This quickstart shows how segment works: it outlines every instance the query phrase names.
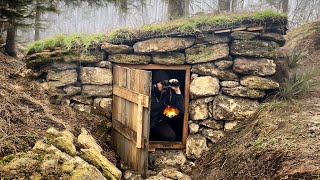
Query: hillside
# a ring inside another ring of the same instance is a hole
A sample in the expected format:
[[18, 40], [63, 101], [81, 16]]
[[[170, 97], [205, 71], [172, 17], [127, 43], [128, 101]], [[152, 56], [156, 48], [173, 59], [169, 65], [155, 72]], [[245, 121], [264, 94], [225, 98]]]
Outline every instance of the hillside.
[[[320, 179], [320, 143], [319, 139], [320, 131], [320, 90], [319, 88], [310, 94], [300, 99], [292, 101], [271, 101], [267, 102], [262, 105], [262, 110], [258, 117], [246, 123], [242, 123], [219, 143], [215, 146], [201, 159], [197, 161], [198, 167], [192, 174], [192, 179]], [[320, 56], [320, 22], [307, 24], [288, 33], [287, 37], [287, 43], [283, 50], [286, 51], [298, 50], [308, 51], [309, 57], [304, 59], [301, 65], [294, 69], [291, 69], [291, 75], [295, 72], [304, 72], [312, 70], [318, 74], [313, 76], [313, 80], [319, 82]]]
[[39, 82], [33, 81], [28, 76], [34, 74], [25, 68], [25, 64], [22, 62], [6, 56], [0, 53], [0, 103], [0, 158], [16, 152], [26, 151], [33, 147], [36, 141], [44, 136], [46, 130], [50, 127], [54, 127], [58, 129], [67, 129], [76, 135], [80, 134], [81, 127], [85, 127], [92, 134], [102, 147], [107, 155], [108, 159], [115, 162], [114, 153], [109, 149], [110, 137], [107, 136], [107, 133], [110, 129], [110, 120], [100, 116], [96, 116], [88, 114], [82, 114], [74, 111], [68, 106], [57, 106], [50, 103], [50, 98]]

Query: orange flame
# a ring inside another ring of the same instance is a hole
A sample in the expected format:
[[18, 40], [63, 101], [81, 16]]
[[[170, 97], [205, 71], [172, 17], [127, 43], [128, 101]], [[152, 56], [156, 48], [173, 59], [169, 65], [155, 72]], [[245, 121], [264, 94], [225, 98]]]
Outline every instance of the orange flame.
[[178, 115], [179, 114], [179, 110], [168, 105], [167, 106], [163, 112], [164, 115], [170, 118], [172, 118]]

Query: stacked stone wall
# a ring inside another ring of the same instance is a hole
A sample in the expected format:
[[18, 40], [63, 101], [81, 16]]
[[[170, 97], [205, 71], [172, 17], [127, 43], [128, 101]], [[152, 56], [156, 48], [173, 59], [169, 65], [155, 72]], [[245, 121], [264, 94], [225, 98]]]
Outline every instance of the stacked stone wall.
[[[40, 62], [39, 71], [44, 73], [43, 86], [50, 90], [55, 103], [65, 103], [71, 105], [75, 110], [101, 114], [111, 119], [112, 99], [112, 65], [120, 63], [125, 64], [154, 64], [177, 65], [188, 64], [192, 66], [191, 73], [189, 115], [189, 135], [187, 140], [186, 155], [189, 159], [199, 158], [207, 149], [222, 138], [226, 131], [231, 129], [239, 122], [252, 118], [258, 109], [259, 100], [263, 99], [267, 93], [278, 88], [279, 84], [272, 78], [276, 72], [276, 63], [278, 56], [278, 49], [286, 43], [281, 34], [269, 32], [257, 32], [237, 31], [232, 33], [214, 34], [200, 34], [196, 36], [182, 37], [161, 37], [118, 45], [117, 44], [103, 43], [99, 53], [88, 61], [76, 59], [65, 58], [59, 51], [43, 52], [31, 55], [29, 58], [34, 61], [38, 58], [46, 59], [48, 63]], [[51, 57], [58, 60], [53, 61]]]

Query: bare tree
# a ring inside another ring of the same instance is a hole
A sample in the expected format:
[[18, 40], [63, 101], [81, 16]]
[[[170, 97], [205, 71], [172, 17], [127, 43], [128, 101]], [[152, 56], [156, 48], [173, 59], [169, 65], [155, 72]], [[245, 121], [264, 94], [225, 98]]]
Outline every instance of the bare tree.
[[289, 0], [282, 0], [281, 4], [282, 8], [282, 12], [286, 14], [288, 14], [289, 10]]
[[170, 20], [186, 16], [189, 14], [189, 0], [168, 0], [168, 6], [167, 11], [169, 19]]
[[231, 4], [231, 0], [218, 0], [218, 5], [219, 11], [230, 11], [231, 7], [230, 9]]

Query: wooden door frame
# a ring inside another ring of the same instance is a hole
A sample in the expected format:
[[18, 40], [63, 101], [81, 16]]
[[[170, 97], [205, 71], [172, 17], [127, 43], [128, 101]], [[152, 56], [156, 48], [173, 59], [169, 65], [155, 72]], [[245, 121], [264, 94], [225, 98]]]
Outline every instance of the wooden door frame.
[[182, 141], [172, 141], [174, 142], [168, 141], [149, 141], [149, 151], [153, 151], [156, 149], [184, 149], [186, 146], [186, 140], [188, 136], [188, 131], [189, 105], [190, 79], [190, 75], [191, 65], [170, 65], [150, 64], [145, 65], [127, 64], [115, 64], [124, 67], [137, 69], [150, 70], [155, 70], [159, 69], [164, 70], [184, 70], [186, 71], [185, 76], [185, 88], [184, 97], [185, 101], [184, 103], [185, 107], [183, 125], [183, 130]]

